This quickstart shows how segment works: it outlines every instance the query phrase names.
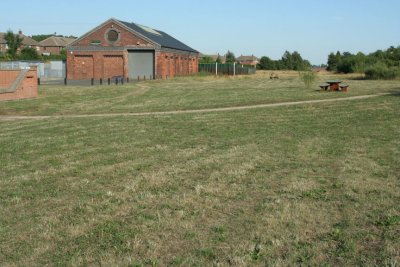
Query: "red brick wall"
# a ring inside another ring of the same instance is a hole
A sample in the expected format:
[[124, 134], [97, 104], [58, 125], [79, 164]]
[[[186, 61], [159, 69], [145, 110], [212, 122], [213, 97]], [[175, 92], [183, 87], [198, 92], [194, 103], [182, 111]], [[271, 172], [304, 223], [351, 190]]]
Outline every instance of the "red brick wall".
[[[0, 100], [8, 100], [28, 98], [35, 98], [38, 96], [37, 73], [37, 69], [34, 67], [32, 67], [27, 74], [25, 78], [15, 92], [11, 93], [0, 93]], [[17, 77], [21, 70], [0, 70], [0, 88], [6, 88], [12, 85], [12, 84]]]
[[[138, 43], [141, 45], [150, 45], [150, 43], [134, 35], [127, 30], [114, 23], [108, 23], [102, 27], [81, 40], [73, 46], [89, 46], [93, 40], [101, 41], [100, 46], [110, 47], [108, 46], [120, 46], [137, 45]], [[111, 44], [105, 39], [105, 35], [107, 31], [112, 28], [120, 32], [120, 37], [119, 41], [115, 42], [116, 43]]]
[[105, 55], [103, 59], [103, 77], [106, 78], [111, 78], [115, 76], [124, 76], [124, 60], [123, 55]]
[[156, 75], [157, 78], [173, 77], [177, 76], [190, 75], [198, 72], [198, 57], [189, 54], [171, 53], [165, 52], [161, 52], [156, 54], [156, 62], [157, 60], [156, 70], [157, 74]]
[[64, 48], [62, 47], [41, 47], [40, 52], [43, 53], [50, 53], [52, 55], [59, 55], [61, 50]]
[[[104, 79], [110, 78], [114, 76], [121, 76], [128, 77], [128, 51], [98, 51], [92, 52], [78, 51], [73, 51], [71, 55], [70, 51], [67, 55], [67, 77], [71, 80], [80, 80], [93, 78], [97, 80], [101, 78]], [[164, 52], [158, 52], [156, 55], [156, 79], [162, 78], [189, 75], [198, 72], [198, 57], [193, 55]]]
[[114, 76], [121, 76], [128, 77], [127, 66], [128, 62], [127, 57], [127, 52], [125, 51], [79, 51], [73, 51], [71, 55], [71, 52], [67, 53], [67, 78], [71, 80], [87, 80], [93, 78], [97, 80], [101, 78], [104, 79], [111, 78]]

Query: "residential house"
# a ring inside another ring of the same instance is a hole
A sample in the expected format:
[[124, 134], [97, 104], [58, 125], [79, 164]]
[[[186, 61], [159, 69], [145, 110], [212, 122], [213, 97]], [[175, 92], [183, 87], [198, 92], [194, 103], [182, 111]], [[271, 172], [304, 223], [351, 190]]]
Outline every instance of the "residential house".
[[67, 45], [71, 44], [72, 42], [76, 40], [76, 38], [63, 37], [57, 36], [52, 36], [40, 42], [41, 49], [41, 53], [44, 55], [59, 55], [62, 50], [65, 49]]
[[241, 55], [241, 56], [237, 58], [237, 62], [238, 60], [239, 64], [246, 65], [256, 66], [259, 62], [259, 58], [258, 58], [253, 55], [249, 56], [245, 56]]

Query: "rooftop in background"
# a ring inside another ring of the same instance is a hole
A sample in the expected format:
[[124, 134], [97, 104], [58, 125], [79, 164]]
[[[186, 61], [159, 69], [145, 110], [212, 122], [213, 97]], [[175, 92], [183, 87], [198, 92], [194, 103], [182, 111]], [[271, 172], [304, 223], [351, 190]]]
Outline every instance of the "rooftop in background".
[[239, 61], [259, 61], [259, 57], [258, 59], [257, 57], [253, 55], [249, 56], [244, 56], [242, 55], [236, 59]]
[[[20, 31], [19, 32], [19, 33], [14, 35], [18, 35], [21, 39], [22, 37], [22, 45], [27, 46], [40, 46], [39, 42], [36, 41], [30, 37], [26, 36]], [[0, 44], [5, 44], [7, 43], [5, 39], [4, 38], [6, 34], [7, 33], [1, 33], [0, 31]]]
[[42, 46], [51, 47], [65, 47], [71, 43], [75, 40], [75, 38], [63, 37], [56, 36], [52, 36], [40, 42], [41, 47]]

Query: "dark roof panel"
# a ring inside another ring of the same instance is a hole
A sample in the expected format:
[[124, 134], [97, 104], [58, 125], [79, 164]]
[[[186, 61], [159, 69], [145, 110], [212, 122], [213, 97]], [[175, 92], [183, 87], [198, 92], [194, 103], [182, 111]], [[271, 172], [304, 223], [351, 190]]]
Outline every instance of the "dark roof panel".
[[145, 37], [162, 46], [162, 47], [174, 49], [187, 51], [195, 53], [199, 52], [195, 50], [181, 42], [164, 32], [152, 29], [148, 27], [133, 23], [126, 22], [122, 21], [118, 21], [134, 31], [137, 32]]

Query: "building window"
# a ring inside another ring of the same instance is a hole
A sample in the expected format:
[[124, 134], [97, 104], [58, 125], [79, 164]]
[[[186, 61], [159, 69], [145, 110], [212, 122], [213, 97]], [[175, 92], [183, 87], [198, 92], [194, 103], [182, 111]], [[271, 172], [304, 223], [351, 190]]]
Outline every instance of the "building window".
[[120, 34], [116, 29], [112, 28], [108, 30], [105, 34], [105, 39], [110, 43], [114, 43], [119, 41], [120, 39]]

